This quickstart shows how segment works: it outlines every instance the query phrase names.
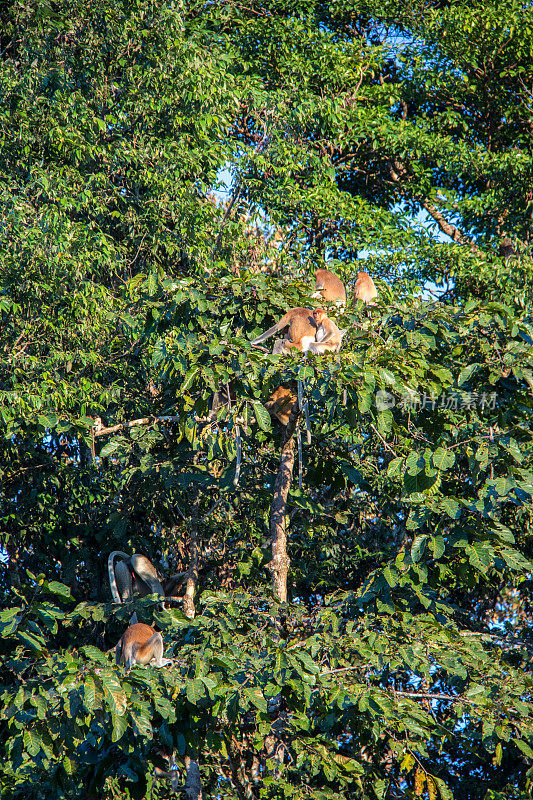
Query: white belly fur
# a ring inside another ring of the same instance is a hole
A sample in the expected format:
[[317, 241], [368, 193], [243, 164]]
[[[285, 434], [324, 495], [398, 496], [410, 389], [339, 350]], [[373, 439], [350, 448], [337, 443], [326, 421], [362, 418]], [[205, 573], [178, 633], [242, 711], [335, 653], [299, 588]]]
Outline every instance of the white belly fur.
[[315, 336], [315, 341], [320, 342], [324, 340], [326, 336], [326, 331], [323, 325], [319, 325]]
[[310, 335], [308, 336], [303, 336], [300, 341], [302, 348], [302, 350], [305, 354], [309, 349], [310, 344], [315, 341], [315, 337]]

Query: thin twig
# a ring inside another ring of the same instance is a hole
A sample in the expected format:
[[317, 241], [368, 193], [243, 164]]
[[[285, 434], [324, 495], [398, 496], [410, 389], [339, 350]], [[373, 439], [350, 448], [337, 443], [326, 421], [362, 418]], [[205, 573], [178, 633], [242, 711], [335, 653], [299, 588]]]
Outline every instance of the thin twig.
[[395, 450], [391, 447], [388, 444], [378, 431], [373, 424], [370, 424], [370, 426], [382, 442], [387, 449], [390, 450], [397, 458], [397, 454]]

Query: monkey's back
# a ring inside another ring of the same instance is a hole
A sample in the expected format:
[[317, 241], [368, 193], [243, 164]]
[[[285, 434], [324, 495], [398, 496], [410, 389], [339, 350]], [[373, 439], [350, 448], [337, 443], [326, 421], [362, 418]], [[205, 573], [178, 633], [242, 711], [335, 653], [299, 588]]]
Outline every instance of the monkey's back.
[[134, 623], [133, 625], [129, 626], [123, 635], [121, 640], [122, 646], [122, 650], [131, 640], [142, 646], [155, 634], [155, 630], [150, 626], [144, 623]]
[[359, 299], [366, 303], [370, 303], [373, 299], [377, 297], [378, 293], [372, 278], [365, 272], [359, 272], [356, 280], [354, 292], [354, 298], [355, 300]]
[[319, 289], [324, 300], [331, 302], [339, 302], [345, 305], [346, 301], [346, 292], [344, 284], [339, 277], [329, 270], [325, 269], [318, 269], [315, 275], [316, 284], [315, 288]]

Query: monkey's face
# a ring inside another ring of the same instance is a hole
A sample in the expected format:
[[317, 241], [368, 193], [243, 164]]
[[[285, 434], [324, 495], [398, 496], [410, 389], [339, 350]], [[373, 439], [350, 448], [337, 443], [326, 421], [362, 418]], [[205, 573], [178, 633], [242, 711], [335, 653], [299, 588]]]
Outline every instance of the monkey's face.
[[326, 316], [324, 309], [320, 308], [318, 308], [313, 310], [313, 317], [317, 326], [321, 324], [323, 320]]

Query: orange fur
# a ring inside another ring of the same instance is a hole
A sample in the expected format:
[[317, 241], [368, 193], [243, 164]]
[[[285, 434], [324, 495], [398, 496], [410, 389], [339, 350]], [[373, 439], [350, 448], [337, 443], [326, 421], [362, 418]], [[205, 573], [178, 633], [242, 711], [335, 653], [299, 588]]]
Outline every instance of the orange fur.
[[154, 658], [156, 667], [164, 666], [172, 661], [163, 658], [163, 640], [161, 635], [149, 626], [143, 623], [136, 623], [128, 627], [117, 644], [115, 653], [117, 664], [124, 664], [128, 670], [136, 664], [147, 665]]
[[318, 269], [315, 275], [315, 290], [311, 297], [320, 298], [329, 302], [334, 302], [343, 307], [346, 305], [346, 291], [343, 283], [338, 276], [329, 270], [325, 269]]
[[342, 341], [347, 329], [339, 329], [333, 321], [327, 317], [326, 313], [323, 308], [318, 308], [313, 311], [313, 316], [317, 325], [316, 342], [312, 343], [309, 348], [311, 352], [322, 354], [326, 352], [339, 352]]
[[359, 272], [357, 278], [354, 291], [354, 300], [360, 300], [367, 304], [371, 304], [374, 299], [379, 295], [372, 279], [366, 272]]
[[282, 348], [275, 348], [275, 352], [287, 352], [291, 348], [295, 348], [305, 353], [309, 347], [309, 341], [314, 340], [316, 332], [316, 325], [311, 310], [306, 308], [293, 308], [288, 311], [276, 324], [251, 342], [253, 346], [280, 332], [286, 330]]

